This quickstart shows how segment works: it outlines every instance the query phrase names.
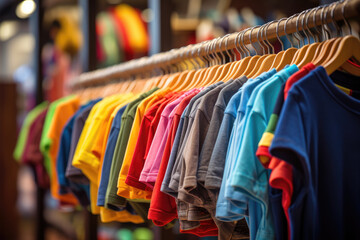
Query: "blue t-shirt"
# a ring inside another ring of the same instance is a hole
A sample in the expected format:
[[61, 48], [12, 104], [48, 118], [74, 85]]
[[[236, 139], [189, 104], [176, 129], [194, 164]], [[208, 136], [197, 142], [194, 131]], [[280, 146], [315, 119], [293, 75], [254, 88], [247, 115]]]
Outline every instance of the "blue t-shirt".
[[331, 78], [341, 80], [352, 81], [359, 88], [360, 78], [341, 72], [336, 72], [329, 77], [323, 67], [319, 67], [293, 85], [289, 92], [281, 113], [270, 149], [272, 155], [292, 164], [294, 171], [294, 190], [292, 201], [289, 211], [291, 226], [291, 239], [360, 239], [360, 163], [359, 159], [360, 153], [359, 143], [360, 127], [360, 100], [346, 94], [335, 86]]
[[[240, 101], [244, 86], [231, 98], [225, 110], [223, 119], [215, 145], [213, 153], [210, 160], [209, 168], [205, 184], [206, 188], [213, 189], [220, 188], [219, 194], [217, 199], [216, 208], [216, 218], [222, 221], [233, 221], [238, 220], [242, 218], [247, 214], [246, 210], [246, 206], [240, 211], [236, 213], [230, 214], [228, 210], [230, 202], [225, 199], [224, 190], [225, 183], [230, 170], [228, 161], [227, 156], [229, 143], [232, 136], [232, 132], [233, 126], [236, 116], [237, 111], [236, 111]], [[222, 158], [224, 162], [220, 162]], [[225, 165], [222, 167], [218, 165]], [[251, 78], [247, 81], [250, 82]]]
[[240, 99], [240, 103], [238, 107], [233, 132], [234, 135], [229, 146], [229, 172], [228, 180], [224, 186], [224, 193], [226, 198], [232, 202], [229, 211], [236, 213], [238, 207], [243, 207], [243, 201], [244, 197], [242, 193], [234, 190], [232, 186], [229, 184], [229, 180], [231, 179], [234, 172], [233, 170], [235, 166], [237, 150], [240, 146], [241, 138], [242, 140], [243, 128], [247, 119], [246, 117], [252, 108], [252, 103], [255, 98], [260, 87], [258, 89], [257, 87], [262, 85], [266, 81], [272, 78], [277, 70], [273, 69], [260, 75], [256, 78], [248, 85], [244, 89], [244, 93]]
[[97, 206], [104, 206], [105, 204], [105, 198], [108, 185], [110, 172], [112, 163], [113, 156], [117, 141], [120, 130], [122, 116], [127, 106], [127, 105], [119, 109], [115, 116], [113, 120], [108, 138], [105, 152], [103, 162], [99, 186], [98, 191]]
[[253, 201], [256, 201], [257, 204], [253, 204], [254, 209], [251, 209], [249, 204], [249, 212], [252, 212], [259, 217], [260, 222], [253, 227], [250, 224], [250, 231], [251, 239], [274, 239], [275, 237], [272, 213], [269, 208], [268, 185], [269, 173], [262, 165], [256, 156], [257, 147], [262, 135], [265, 131], [276, 102], [277, 96], [283, 83], [293, 74], [298, 70], [297, 65], [292, 65], [277, 73], [267, 81], [257, 86], [254, 90], [247, 105], [247, 110], [245, 116], [245, 121], [241, 131], [240, 139], [235, 147], [235, 166], [229, 181], [230, 186], [234, 187], [234, 190], [244, 194]]
[[58, 177], [59, 187], [60, 185], [59, 194], [65, 194], [71, 191], [78, 199], [81, 204], [85, 206], [89, 204], [88, 197], [89, 190], [89, 186], [82, 184], [77, 184], [73, 183], [66, 178], [65, 174], [69, 159], [69, 155], [71, 144], [71, 138], [73, 130], [73, 126], [76, 118], [78, 116], [87, 108], [92, 106], [101, 99], [97, 99], [91, 101], [86, 104], [81, 106], [77, 112], [70, 118], [63, 129], [60, 139], [59, 151], [58, 152], [56, 164], [56, 169]]
[[223, 180], [221, 183], [221, 187], [218, 199], [216, 216], [219, 219], [231, 221], [235, 221], [241, 219], [244, 215], [248, 215], [248, 201], [247, 197], [243, 194], [239, 192], [234, 192], [233, 199], [235, 200], [228, 199], [226, 196], [226, 187], [234, 166], [235, 150], [235, 146], [237, 142], [239, 137], [239, 133], [237, 129], [240, 129], [239, 124], [241, 124], [243, 116], [245, 115], [245, 111], [248, 100], [254, 88], [272, 76], [276, 73], [276, 69], [274, 69], [260, 75], [254, 79], [250, 79], [243, 87], [240, 92], [239, 99], [237, 99], [236, 105], [232, 106], [232, 109], [228, 109], [228, 113], [232, 115], [234, 119], [233, 121], [233, 125], [230, 129], [230, 139], [228, 140], [229, 144], [225, 146], [227, 150], [226, 156], [224, 173]]

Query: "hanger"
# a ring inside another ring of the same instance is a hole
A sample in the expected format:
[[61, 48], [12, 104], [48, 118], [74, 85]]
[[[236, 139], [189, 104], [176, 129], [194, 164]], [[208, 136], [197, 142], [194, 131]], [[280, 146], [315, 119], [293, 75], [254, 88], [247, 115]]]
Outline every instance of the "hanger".
[[235, 39], [235, 48], [238, 52], [240, 55], [240, 60], [236, 61], [234, 64], [233, 70], [228, 78], [231, 79], [236, 79], [240, 77], [247, 67], [248, 64], [251, 58], [250, 53], [247, 48], [246, 48], [243, 40], [245, 33], [250, 29], [246, 29], [238, 33]]
[[[225, 82], [229, 80], [231, 79], [227, 77], [230, 75], [232, 69], [231, 68], [233, 65], [233, 61], [231, 55], [229, 54], [228, 47], [228, 41], [230, 34], [226, 34], [221, 40], [220, 45], [220, 52], [223, 58], [222, 61], [221, 71], [218, 82], [219, 81], [221, 81]], [[226, 63], [226, 58], [222, 51], [221, 50], [222, 42], [224, 41], [225, 43], [225, 51], [229, 59], [229, 61], [230, 62]]]
[[[253, 78], [254, 76], [258, 71], [261, 67], [263, 63], [268, 56], [263, 52], [263, 55], [259, 58], [254, 67], [251, 71], [247, 76], [249, 77], [247, 78]], [[264, 24], [262, 27], [261, 25], [257, 33], [257, 41], [263, 50], [264, 50], [263, 46], [261, 44], [259, 39], [259, 35], [260, 31], [264, 28]], [[251, 43], [252, 47], [255, 49], [256, 55], [261, 55], [259, 54], [258, 54], [257, 50], [252, 42]]]
[[[198, 50], [198, 56], [201, 60], [202, 61], [205, 68], [202, 68], [200, 67], [194, 75], [193, 80], [193, 82], [189, 88], [190, 89], [195, 88], [201, 86], [201, 83], [208, 72], [210, 68], [210, 60], [208, 59], [207, 52], [207, 46], [209, 42], [207, 41], [202, 43], [200, 48]], [[201, 51], [203, 48], [204, 47], [205, 49], [205, 53], [207, 53], [203, 56], [201, 55]], [[198, 65], [202, 66], [200, 64]], [[206, 46], [203, 46], [204, 45]]]
[[[257, 72], [253, 75], [253, 77], [257, 77], [259, 75], [264, 72], [269, 71], [273, 63], [276, 56], [276, 54], [274, 54], [274, 49], [272, 45], [269, 42], [267, 38], [267, 30], [268, 26], [277, 21], [271, 21], [265, 25], [263, 29], [265, 29], [265, 37], [266, 41], [263, 41], [265, 46], [267, 47], [267, 51], [265, 51], [265, 48], [263, 48], [263, 52], [266, 52], [268, 53], [267, 57], [264, 60], [262, 64], [259, 68]], [[263, 37], [263, 31], [261, 31], [261, 39], [264, 40]], [[271, 46], [272, 52], [270, 51], [270, 47], [268, 46]], [[261, 41], [260, 42], [261, 44]]]
[[[283, 44], [278, 34], [278, 27], [281, 21], [286, 20], [286, 18], [282, 18], [276, 21], [279, 23], [277, 23], [276, 30], [276, 35], [279, 42], [281, 43], [282, 49], [281, 51], [277, 53], [273, 62], [273, 63], [270, 68], [271, 69], [275, 68], [276, 66], [280, 64], [281, 59], [284, 53]], [[293, 43], [291, 42], [290, 42], [291, 44]]]
[[[232, 75], [234, 75], [236, 70], [236, 66], [240, 63], [239, 62], [237, 59], [236, 53], [234, 53], [233, 49], [230, 49], [231, 53], [232, 51], [233, 58], [231, 55], [228, 50], [228, 39], [227, 37], [225, 44], [226, 48], [226, 52], [228, 55], [229, 59], [229, 63], [228, 63], [230, 66], [228, 71], [225, 77], [224, 76], [225, 81], [232, 79]], [[242, 33], [240, 31], [236, 36], [234, 40], [235, 44], [235, 48], [237, 49], [239, 54], [241, 55], [240, 51], [238, 50], [237, 41], [238, 36]]]
[[301, 62], [305, 55], [311, 43], [310, 42], [310, 38], [306, 32], [304, 22], [305, 19], [308, 12], [309, 14], [310, 10], [305, 10], [298, 15], [296, 23], [296, 27], [297, 33], [299, 30], [298, 25], [300, 16], [304, 13], [304, 17], [302, 19], [302, 30], [305, 35], [307, 40], [307, 44], [305, 44], [305, 37], [303, 40], [303, 47], [300, 48], [296, 53], [291, 64], [295, 64], [297, 65]]
[[213, 58], [211, 62], [210, 60], [210, 65], [214, 64], [215, 65], [211, 66], [204, 76], [204, 77], [199, 84], [198, 87], [201, 87], [210, 85], [215, 76], [217, 72], [217, 69], [221, 66], [219, 66], [217, 57], [215, 53], [212, 53], [216, 43], [219, 39], [220, 38], [217, 38], [209, 42], [207, 50], [208, 56]]
[[[295, 54], [298, 49], [293, 47], [291, 47], [285, 51], [284, 52], [278, 65], [275, 66], [276, 70], [279, 71], [285, 67], [286, 65], [290, 64]], [[286, 20], [284, 26], [284, 32], [286, 37], [288, 38], [286, 30], [287, 24], [288, 21], [294, 17], [295, 17], [299, 14], [296, 14]], [[279, 40], [280, 40], [282, 47], [283, 50], [284, 48], [283, 44], [278, 35], [278, 31], [277, 30], [277, 35]], [[279, 23], [281, 22], [280, 20]]]
[[318, 66], [326, 60], [327, 56], [329, 56], [330, 51], [335, 39], [331, 39], [331, 35], [327, 28], [326, 21], [328, 10], [326, 10], [325, 15], [324, 14], [325, 8], [327, 9], [327, 8], [332, 5], [326, 5], [322, 10], [321, 15], [323, 28], [322, 30], [324, 37], [324, 38], [328, 39], [324, 41], [319, 45], [319, 47], [316, 52], [314, 58], [311, 62], [315, 65]]
[[[259, 54], [254, 56], [252, 56], [249, 61], [245, 68], [244, 72], [242, 72], [241, 76], [248, 76], [254, 68], [257, 62], [260, 58]], [[252, 38], [252, 32], [254, 28], [258, 28], [260, 26], [255, 26], [251, 28], [250, 27], [249, 41], [252, 46], [252, 41], [251, 36]], [[245, 44], [243, 45], [247, 51], [250, 57], [250, 52], [248, 48], [247, 48]], [[244, 39], [244, 34], [243, 37], [242, 35], [243, 39]], [[244, 44], [244, 41], [243, 42]]]
[[[222, 45], [224, 38], [228, 37], [230, 35], [228, 34], [218, 40], [220, 41], [219, 45], [219, 53], [221, 56], [220, 58], [219, 56], [219, 61], [218, 63], [220, 66], [216, 72], [216, 73], [212, 81], [211, 80], [211, 84], [216, 83], [214, 82], [224, 81], [229, 69], [230, 65], [231, 64], [226, 64], [226, 58], [221, 49], [222, 49]], [[217, 44], [216, 44], [215, 49], [216, 51], [216, 48]]]
[[308, 63], [314, 58], [315, 54], [316, 51], [319, 46], [320, 42], [320, 33], [317, 28], [316, 25], [316, 14], [319, 9], [323, 7], [320, 6], [314, 9], [314, 11], [313, 20], [315, 28], [314, 28], [317, 33], [317, 35], [316, 36], [312, 34], [312, 33], [308, 26], [308, 17], [306, 20], [306, 26], [309, 31], [310, 35], [312, 35], [315, 42], [309, 45], [305, 54], [303, 58], [297, 65], [299, 68], [299, 69], [306, 65]]
[[[360, 76], [360, 69], [351, 65], [351, 64], [347, 62], [350, 58], [354, 57], [356, 61], [360, 62], [360, 40], [354, 36], [350, 35], [340, 39], [340, 43], [335, 53], [323, 66], [328, 74], [329, 75], [331, 74], [340, 67], [353, 75]], [[345, 17], [344, 12], [345, 7], [348, 2], [344, 2], [342, 8], [342, 12], [343, 18], [345, 22], [349, 29], [350, 34], [352, 33], [350, 25]]]

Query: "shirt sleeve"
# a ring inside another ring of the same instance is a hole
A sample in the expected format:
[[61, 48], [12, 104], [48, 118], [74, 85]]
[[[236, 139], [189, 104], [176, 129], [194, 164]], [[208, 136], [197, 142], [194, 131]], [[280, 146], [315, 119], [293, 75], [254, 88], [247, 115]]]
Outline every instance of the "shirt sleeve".
[[287, 162], [291, 164], [304, 175], [305, 179], [308, 180], [309, 178], [309, 161], [307, 153], [306, 135], [306, 131], [304, 122], [305, 116], [300, 107], [300, 103], [296, 100], [296, 96], [290, 93], [285, 103], [283, 109], [279, 118], [279, 121], [275, 131], [274, 138], [270, 147], [270, 153], [274, 156]]

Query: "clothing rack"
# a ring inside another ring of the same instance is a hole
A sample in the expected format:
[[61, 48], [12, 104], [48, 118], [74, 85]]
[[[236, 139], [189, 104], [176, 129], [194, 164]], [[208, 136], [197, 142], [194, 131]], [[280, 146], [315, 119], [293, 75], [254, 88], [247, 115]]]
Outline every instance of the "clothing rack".
[[239, 46], [243, 46], [257, 42], [259, 42], [259, 36], [264, 33], [265, 37], [261, 37], [261, 41], [277, 38], [304, 30], [324, 25], [328, 25], [334, 22], [345, 20], [359, 19], [360, 13], [360, 0], [349, 0], [336, 2], [330, 5], [321, 6], [316, 8], [306, 10], [301, 13], [296, 14], [288, 18], [285, 18], [262, 25], [246, 29], [241, 32], [229, 34], [219, 39], [215, 39], [208, 41], [157, 54], [150, 57], [145, 57], [102, 69], [81, 74], [76, 80], [75, 78], [69, 87], [74, 90], [95, 85], [105, 84], [115, 79], [125, 79], [140, 72], [148, 72], [153, 69], [180, 63], [185, 60], [198, 57], [203, 57], [207, 55], [235, 49]]

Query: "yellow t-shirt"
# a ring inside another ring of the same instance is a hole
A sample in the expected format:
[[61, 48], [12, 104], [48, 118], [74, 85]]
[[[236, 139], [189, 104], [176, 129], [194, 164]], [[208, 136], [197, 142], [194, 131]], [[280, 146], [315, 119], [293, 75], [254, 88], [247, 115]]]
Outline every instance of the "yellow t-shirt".
[[[139, 223], [143, 223], [144, 221], [140, 216], [131, 214], [127, 210], [119, 211], [114, 211], [110, 209], [108, 209], [104, 207], [100, 207], [100, 218], [102, 222], [110, 222], [114, 221], [121, 222], [130, 222], [138, 224]], [[107, 124], [105, 132], [105, 136], [102, 139], [103, 143], [102, 144], [103, 147], [101, 152], [100, 167], [98, 172], [97, 191], [100, 184], [102, 168], [103, 163], [106, 149], [107, 141], [108, 138], [110, 133], [112, 123], [117, 113], [120, 109], [121, 108], [130, 102], [137, 98], [138, 97], [133, 95], [129, 94], [124, 98], [124, 99], [113, 111]]]
[[56, 168], [57, 155], [59, 150], [60, 139], [61, 137], [62, 131], [66, 123], [77, 110], [80, 106], [80, 101], [78, 97], [73, 97], [66, 100], [58, 105], [55, 110], [49, 129], [48, 134], [49, 139], [51, 139], [52, 143], [49, 150], [50, 164], [51, 173], [50, 186], [51, 193], [54, 198], [64, 203], [77, 204], [78, 202], [74, 195], [70, 193], [62, 195], [59, 194], [59, 185], [57, 173]]
[[[95, 146], [98, 142], [97, 136], [105, 129], [101, 127], [103, 122], [105, 118], [105, 113], [107, 108], [113, 104], [116, 103], [122, 99], [122, 95], [112, 95], [114, 96], [107, 97], [93, 106], [86, 121], [82, 132], [80, 136], [74, 156], [72, 164], [75, 167], [80, 169], [86, 175], [90, 182], [90, 196], [91, 210], [93, 214], [100, 214], [100, 208], [96, 206], [97, 198], [97, 179], [98, 171], [100, 164], [100, 159], [101, 153], [95, 149], [100, 149], [101, 151], [102, 146]], [[95, 151], [93, 152], [93, 148]]]
[[117, 187], [118, 187], [117, 194], [122, 197], [130, 199], [151, 199], [151, 192], [140, 190], [130, 186], [125, 183], [126, 178], [130, 167], [136, 144], [138, 137], [142, 119], [147, 109], [148, 109], [158, 100], [164, 97], [167, 93], [171, 92], [169, 88], [165, 88], [157, 91], [145, 99], [138, 105], [136, 114], [133, 122], [132, 127], [129, 138], [126, 151], [124, 157], [123, 163], [119, 174]]

